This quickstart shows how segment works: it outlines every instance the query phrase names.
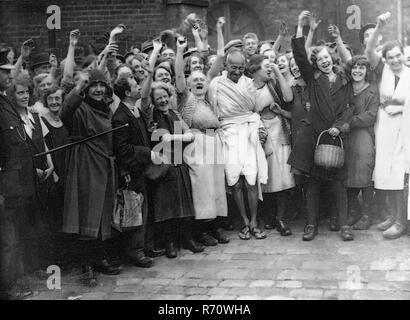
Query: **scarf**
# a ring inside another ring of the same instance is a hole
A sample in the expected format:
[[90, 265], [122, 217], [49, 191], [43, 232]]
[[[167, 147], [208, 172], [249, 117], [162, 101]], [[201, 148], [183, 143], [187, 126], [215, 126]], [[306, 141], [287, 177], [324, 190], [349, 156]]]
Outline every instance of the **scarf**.
[[108, 99], [104, 98], [104, 99], [100, 101], [96, 101], [89, 96], [87, 94], [84, 100], [85, 103], [95, 109], [105, 113], [108, 115], [110, 112], [109, 104], [112, 103]]
[[247, 114], [251, 115], [255, 107], [255, 98], [253, 93], [252, 95], [252, 84], [247, 85], [249, 78], [244, 76], [239, 79], [238, 83], [234, 83], [224, 75], [214, 79], [210, 84], [209, 91], [209, 101], [214, 112], [219, 119], [221, 117], [226, 118], [240, 116]]

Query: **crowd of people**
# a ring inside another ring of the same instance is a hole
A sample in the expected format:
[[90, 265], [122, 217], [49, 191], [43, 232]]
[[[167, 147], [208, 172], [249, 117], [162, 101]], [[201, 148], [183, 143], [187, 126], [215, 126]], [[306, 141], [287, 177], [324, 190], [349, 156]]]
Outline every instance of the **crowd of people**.
[[[121, 55], [117, 39], [128, 30], [124, 25], [117, 25], [106, 38], [93, 44], [87, 57], [79, 48], [80, 30], [70, 31], [67, 55], [59, 64], [54, 54], [33, 53], [33, 41], [22, 43], [19, 55], [10, 47], [0, 49], [0, 223], [1, 297], [24, 298], [32, 293], [28, 290], [13, 291], [16, 280], [27, 274], [44, 268], [48, 247], [61, 233], [78, 235], [76, 253], [81, 261], [85, 285], [97, 286], [96, 272], [112, 275], [121, 273], [121, 267], [111, 262], [108, 242], [123, 239], [125, 256], [137, 267], [150, 268], [157, 256], [177, 257], [181, 248], [197, 253], [204, 251], [205, 247], [230, 243], [223, 230], [233, 230], [232, 217], [228, 217], [228, 194], [242, 222], [238, 235], [243, 240], [267, 238], [266, 229], [275, 229], [284, 237], [292, 235], [289, 208], [305, 213], [304, 241], [312, 241], [318, 234], [319, 215], [324, 211], [330, 212], [330, 230], [339, 232], [343, 241], [355, 240], [353, 230], [367, 230], [375, 223], [386, 239], [396, 239], [406, 234], [408, 215], [408, 176], [410, 168], [410, 49], [397, 41], [384, 41], [382, 35], [390, 19], [389, 13], [377, 17], [377, 24], [366, 25], [360, 32], [363, 50], [354, 54], [349, 45], [344, 42], [337, 26], [329, 25], [328, 32], [333, 41], [314, 40], [316, 30], [321, 22], [307, 10], [299, 15], [296, 35], [290, 35], [283, 21], [277, 39], [261, 41], [254, 32], [225, 44], [223, 33], [225, 18], [219, 18], [216, 25], [217, 48], [209, 48], [207, 25], [193, 14], [186, 18], [196, 44], [188, 49], [187, 35], [168, 30]], [[112, 228], [119, 190], [129, 190], [141, 208], [142, 225], [119, 233]], [[291, 37], [291, 49], [283, 47], [286, 37]], [[302, 33], [305, 26], [311, 27], [307, 37]]]

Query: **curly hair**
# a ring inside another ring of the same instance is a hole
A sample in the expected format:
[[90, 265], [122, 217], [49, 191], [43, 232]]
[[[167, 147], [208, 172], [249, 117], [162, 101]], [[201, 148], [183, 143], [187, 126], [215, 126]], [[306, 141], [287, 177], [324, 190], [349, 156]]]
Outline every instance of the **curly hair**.
[[355, 55], [351, 60], [347, 62], [346, 66], [346, 70], [347, 76], [350, 81], [353, 81], [352, 76], [352, 70], [354, 66], [365, 66], [367, 70], [366, 72], [365, 81], [367, 82], [371, 82], [374, 80], [373, 77], [373, 73], [371, 69], [371, 65], [366, 56], [362, 55]]
[[312, 51], [310, 57], [312, 63], [312, 67], [317, 71], [319, 70], [317, 63], [317, 57], [319, 53], [325, 49], [328, 52], [332, 59], [333, 64], [336, 65], [337, 63], [337, 57], [331, 54], [328, 47], [324, 45], [320, 45], [313, 48], [312, 47]]
[[29, 77], [27, 76], [19, 76], [14, 79], [12, 85], [8, 88], [7, 92], [7, 96], [14, 106], [18, 105], [17, 104], [15, 97], [16, 90], [18, 85], [25, 87], [27, 87], [29, 91], [29, 97], [30, 95], [29, 101], [29, 105], [32, 105], [34, 102], [33, 98], [33, 94], [34, 88], [33, 83]]
[[256, 54], [252, 56], [246, 66], [246, 69], [248, 73], [252, 75], [254, 74], [261, 69], [262, 63], [264, 60], [268, 59], [268, 57], [258, 54]]
[[150, 94], [151, 100], [154, 104], [154, 94], [155, 90], [165, 90], [169, 96], [170, 98], [173, 94], [173, 91], [171, 85], [168, 84], [163, 82], [156, 81], [151, 84], [151, 92]]
[[47, 89], [47, 90], [42, 99], [43, 105], [47, 108], [48, 108], [47, 97], [55, 93], [60, 90], [61, 92], [62, 101], [64, 101], [65, 95], [65, 91], [60, 87], [56, 85], [53, 85], [51, 88]]

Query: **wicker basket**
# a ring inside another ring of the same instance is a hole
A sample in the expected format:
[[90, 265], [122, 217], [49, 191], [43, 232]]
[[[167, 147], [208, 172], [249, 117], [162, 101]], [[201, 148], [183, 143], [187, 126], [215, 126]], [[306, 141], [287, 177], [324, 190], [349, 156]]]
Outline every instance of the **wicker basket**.
[[315, 156], [314, 161], [317, 166], [323, 167], [327, 169], [339, 169], [343, 167], [345, 154], [344, 151], [343, 142], [339, 135], [338, 137], [340, 141], [340, 146], [334, 145], [324, 144], [320, 144], [321, 137], [325, 133], [329, 131], [327, 129], [320, 134], [316, 145]]

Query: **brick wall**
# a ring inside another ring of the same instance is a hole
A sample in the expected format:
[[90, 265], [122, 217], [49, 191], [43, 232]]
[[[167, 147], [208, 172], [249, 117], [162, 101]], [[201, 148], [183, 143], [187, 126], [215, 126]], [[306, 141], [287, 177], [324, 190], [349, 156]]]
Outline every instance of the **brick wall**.
[[[62, 29], [56, 32], [57, 45], [60, 49], [62, 54], [65, 55], [69, 30], [80, 28], [82, 35], [81, 40], [86, 44], [93, 41], [105, 31], [119, 23], [125, 23], [128, 28], [126, 35], [121, 40], [121, 47], [124, 48], [136, 43], [140, 43], [164, 29], [178, 26], [188, 13], [196, 12], [205, 17], [207, 8], [195, 5], [196, 0], [174, 1], [158, 0], [57, 0], [0, 0], [0, 42], [5, 42], [16, 47], [20, 46], [21, 42], [29, 38], [35, 39], [39, 48], [48, 49], [48, 31], [46, 27], [46, 8], [50, 5], [59, 5], [62, 13]], [[396, 0], [389, 1], [383, 0], [237, 0], [246, 6], [247, 10], [251, 10], [259, 20], [265, 39], [277, 37], [280, 19], [285, 19], [289, 24], [293, 33], [298, 14], [306, 8], [319, 14], [322, 22], [317, 34], [318, 38], [327, 38], [326, 28], [329, 23], [337, 23], [340, 27], [345, 40], [358, 47], [358, 30], [348, 30], [346, 26], [346, 7], [351, 4], [357, 4], [362, 8], [362, 24], [374, 21], [377, 15], [387, 10], [391, 11], [393, 15], [392, 23], [384, 38], [397, 38], [397, 17]], [[404, 28], [410, 35], [410, 0], [403, 0], [403, 22]], [[223, 2], [234, 2], [225, 0], [209, 0], [210, 7]], [[207, 1], [199, 1], [203, 4]]]
[[48, 49], [48, 30], [46, 26], [47, 15], [46, 10], [49, 5], [58, 5], [61, 9], [61, 30], [56, 31], [57, 46], [65, 56], [69, 31], [76, 28], [81, 30], [81, 41], [86, 44], [90, 43], [99, 37], [106, 31], [120, 23], [124, 23], [128, 28], [120, 43], [122, 50], [136, 43], [140, 43], [157, 34], [162, 30], [178, 25], [189, 12], [196, 12], [206, 15], [206, 8], [182, 4], [168, 5], [163, 0], [45, 0], [28, 1], [24, 0], [0, 0], [0, 41], [18, 47], [25, 39], [32, 38], [36, 41], [37, 47], [42, 50]]

